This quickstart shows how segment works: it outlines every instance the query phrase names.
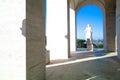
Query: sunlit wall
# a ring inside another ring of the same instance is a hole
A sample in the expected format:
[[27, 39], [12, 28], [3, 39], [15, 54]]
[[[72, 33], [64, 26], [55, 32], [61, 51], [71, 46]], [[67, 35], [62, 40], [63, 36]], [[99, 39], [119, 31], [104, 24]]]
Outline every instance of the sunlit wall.
[[70, 8], [70, 51], [76, 51], [76, 33], [75, 20], [75, 10], [74, 10]]
[[50, 50], [50, 58], [51, 60], [58, 59], [63, 59], [68, 58], [68, 35], [67, 31], [68, 23], [67, 18], [68, 20], [68, 14], [67, 10], [68, 12], [67, 0], [47, 0], [47, 4], [45, 5], [47, 5], [46, 10], [47, 14], [46, 15], [46, 29], [47, 43], [47, 47], [46, 45], [47, 50]]
[[25, 30], [24, 30], [22, 35], [22, 30], [26, 28], [21, 29], [23, 28], [21, 27], [25, 27], [25, 1], [21, 0], [0, 0], [0, 80], [26, 80], [26, 66], [25, 68], [26, 62], [25, 64], [26, 60], [26, 52], [25, 39], [25, 35], [23, 35]]

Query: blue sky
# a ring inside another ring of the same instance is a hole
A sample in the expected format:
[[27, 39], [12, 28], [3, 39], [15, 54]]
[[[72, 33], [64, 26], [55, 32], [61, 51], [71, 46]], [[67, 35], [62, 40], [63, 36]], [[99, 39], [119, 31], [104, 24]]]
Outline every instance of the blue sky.
[[85, 39], [85, 29], [87, 24], [90, 24], [92, 28], [93, 32], [93, 38], [94, 40], [103, 39], [103, 14], [101, 10], [101, 9], [96, 6], [90, 5], [86, 6], [85, 6], [81, 8], [78, 12], [76, 16], [76, 18], [77, 24], [76, 22], [77, 28], [77, 38], [81, 39]]

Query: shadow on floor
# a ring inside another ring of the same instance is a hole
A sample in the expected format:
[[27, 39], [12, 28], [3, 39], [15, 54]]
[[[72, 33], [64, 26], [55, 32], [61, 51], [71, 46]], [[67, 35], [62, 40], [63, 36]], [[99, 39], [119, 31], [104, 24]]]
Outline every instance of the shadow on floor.
[[99, 57], [95, 59], [89, 60], [83, 60], [79, 59], [67, 62], [65, 62], [61, 64], [55, 64], [46, 66], [46, 80], [120, 80], [120, 65], [119, 61], [120, 61], [116, 56], [110, 56], [112, 57], [107, 57], [99, 58]]
[[49, 64], [53, 64], [66, 62], [75, 60], [79, 59], [83, 59], [90, 58], [99, 57], [107, 55], [109, 55], [109, 53], [107, 53], [103, 50], [96, 50], [94, 51], [79, 51], [73, 52], [71, 53], [71, 57], [68, 59], [63, 59], [51, 60]]

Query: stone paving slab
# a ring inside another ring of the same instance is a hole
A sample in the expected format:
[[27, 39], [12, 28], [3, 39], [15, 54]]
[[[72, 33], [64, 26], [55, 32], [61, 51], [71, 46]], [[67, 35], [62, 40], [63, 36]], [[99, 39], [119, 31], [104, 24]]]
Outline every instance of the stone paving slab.
[[[88, 58], [79, 59], [79, 58], [68, 61], [66, 61], [62, 63], [53, 64], [49, 65], [46, 66], [46, 79], [49, 80], [120, 80], [120, 60], [118, 59], [117, 58], [115, 53], [113, 52], [114, 53], [110, 53], [106, 55], [102, 56], [86, 57]], [[89, 54], [88, 52], [87, 54]]]

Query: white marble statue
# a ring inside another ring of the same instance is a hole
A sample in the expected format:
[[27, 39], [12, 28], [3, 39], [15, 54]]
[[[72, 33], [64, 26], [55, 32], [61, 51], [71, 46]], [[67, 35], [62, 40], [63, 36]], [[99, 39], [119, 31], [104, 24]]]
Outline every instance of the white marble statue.
[[88, 24], [85, 30], [86, 36], [87, 49], [89, 51], [93, 51], [92, 36], [92, 29], [90, 25], [91, 24]]
[[90, 25], [91, 24], [87, 24], [87, 26], [85, 30], [86, 36], [86, 41], [88, 39], [92, 41], [92, 29]]

